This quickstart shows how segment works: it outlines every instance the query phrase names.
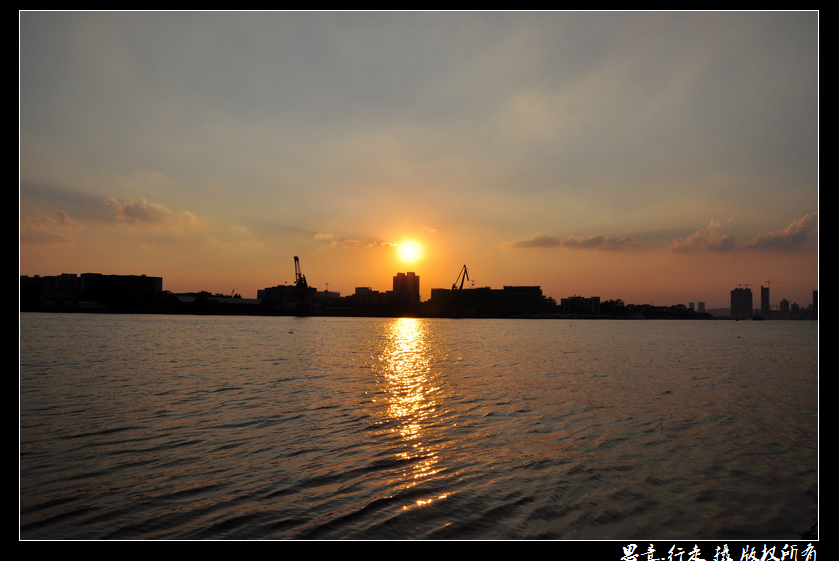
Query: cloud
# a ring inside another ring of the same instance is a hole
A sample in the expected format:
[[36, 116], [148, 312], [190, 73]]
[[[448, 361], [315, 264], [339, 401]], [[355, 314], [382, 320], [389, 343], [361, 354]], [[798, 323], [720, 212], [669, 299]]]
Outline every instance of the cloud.
[[197, 223], [197, 219], [191, 212], [183, 211], [177, 214], [158, 204], [149, 203], [142, 197], [137, 196], [125, 202], [121, 202], [112, 197], [105, 199], [105, 206], [111, 209], [115, 216], [115, 221], [120, 223], [174, 226], [180, 227]]
[[21, 222], [20, 227], [20, 239], [21, 243], [35, 243], [50, 244], [73, 243], [75, 240], [67, 236], [51, 230], [50, 228], [55, 226], [66, 227], [82, 227], [73, 221], [65, 211], [60, 210], [54, 212], [52, 216], [46, 215], [42, 215], [35, 217], [25, 216]]
[[558, 246], [571, 249], [618, 249], [630, 246], [633, 240], [631, 237], [626, 237], [616, 238], [612, 236], [606, 236], [598, 235], [587, 237], [572, 236], [561, 240], [546, 234], [536, 234], [529, 239], [525, 240], [515, 240], [502, 244], [502, 248], [507, 249], [532, 248], [549, 248]]
[[67, 243], [73, 243], [75, 240], [63, 234], [54, 231], [50, 228], [59, 227], [84, 228], [82, 225], [77, 223], [71, 219], [68, 213], [62, 210], [58, 210], [49, 215], [40, 215], [34, 218], [28, 215], [23, 218], [20, 225], [20, 241], [23, 243], [42, 243], [46, 244]]
[[776, 250], [791, 249], [802, 245], [816, 228], [818, 224], [817, 213], [811, 213], [793, 222], [783, 230], [757, 235], [748, 245], [749, 249]]
[[630, 246], [634, 238], [626, 237], [616, 238], [612, 236], [595, 235], [586, 238], [580, 237], [570, 237], [565, 239], [560, 242], [563, 247], [572, 248], [595, 249], [618, 249]]
[[38, 243], [49, 244], [72, 243], [76, 241], [66, 236], [50, 231], [43, 227], [37, 227], [33, 228], [25, 227], [21, 227], [21, 243]]
[[44, 217], [47, 221], [63, 226], [80, 227], [80, 225], [75, 222], [69, 217], [68, 213], [62, 210], [58, 210], [53, 213], [54, 218], [44, 215]]
[[725, 252], [733, 250], [736, 245], [736, 239], [733, 235], [721, 232], [721, 221], [712, 219], [707, 228], [698, 231], [690, 235], [684, 240], [677, 238], [668, 246], [670, 250], [681, 252], [695, 252], [704, 251]]
[[534, 234], [530, 239], [521, 241], [517, 240], [513, 240], [512, 242], [508, 242], [508, 248], [539, 248], [554, 247], [562, 244], [560, 241], [546, 234]]
[[342, 238], [329, 234], [319, 232], [314, 237], [319, 240], [327, 242], [333, 247], [340, 245], [344, 247], [379, 248], [388, 248], [397, 247], [396, 243], [385, 241], [367, 240], [363, 241], [359, 239], [349, 238]]
[[26, 220], [32, 223], [43, 224], [48, 224], [60, 226], [79, 227], [83, 227], [71, 219], [66, 211], [62, 210], [56, 210], [50, 215], [44, 214], [33, 218], [27, 215]]

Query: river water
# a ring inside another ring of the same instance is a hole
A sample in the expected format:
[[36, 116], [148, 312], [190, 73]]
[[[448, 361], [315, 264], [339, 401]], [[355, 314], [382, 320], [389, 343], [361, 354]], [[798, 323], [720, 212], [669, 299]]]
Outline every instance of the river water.
[[818, 495], [818, 324], [814, 322], [499, 320], [164, 316], [20, 313], [20, 537], [27, 539], [337, 539], [521, 539], [794, 539], [813, 525]]

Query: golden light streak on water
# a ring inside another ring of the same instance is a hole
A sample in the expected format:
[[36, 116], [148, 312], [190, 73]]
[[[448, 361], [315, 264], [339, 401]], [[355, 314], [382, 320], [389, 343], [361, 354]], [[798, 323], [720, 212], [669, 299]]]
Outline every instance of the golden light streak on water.
[[[424, 429], [431, 420], [436, 408], [430, 376], [430, 363], [427, 336], [427, 327], [422, 319], [400, 318], [388, 324], [386, 330], [386, 345], [379, 358], [384, 368], [382, 372], [388, 401], [387, 414], [390, 420], [398, 421], [395, 428], [404, 442], [404, 450], [398, 455], [401, 460], [412, 460], [409, 472], [405, 474], [409, 486], [414, 486], [421, 480], [438, 473], [438, 452], [423, 444]], [[417, 502], [426, 505], [433, 499]]]

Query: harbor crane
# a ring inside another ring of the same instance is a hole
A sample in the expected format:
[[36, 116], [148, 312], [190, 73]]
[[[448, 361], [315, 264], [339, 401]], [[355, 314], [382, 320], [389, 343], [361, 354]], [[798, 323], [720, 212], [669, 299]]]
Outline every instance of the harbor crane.
[[302, 274], [301, 270], [298, 256], [294, 256], [295, 272], [295, 284], [298, 289], [304, 289], [308, 288], [308, 286], [305, 275]]
[[295, 272], [295, 287], [294, 291], [296, 296], [295, 311], [295, 315], [307, 315], [311, 312], [312, 300], [315, 291], [314, 287], [309, 288], [305, 275], [302, 274], [298, 256], [294, 256]]
[[[465, 281], [469, 279], [467, 267], [465, 263], [454, 283], [452, 286], [452, 291], [463, 290], [463, 285]], [[460, 281], [459, 287], [458, 285], [458, 281]]]

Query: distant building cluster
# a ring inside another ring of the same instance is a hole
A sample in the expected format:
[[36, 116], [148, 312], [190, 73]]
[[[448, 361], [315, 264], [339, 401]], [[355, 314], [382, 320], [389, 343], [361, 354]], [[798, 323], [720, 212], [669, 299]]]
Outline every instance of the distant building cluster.
[[342, 298], [338, 292], [318, 291], [312, 287], [297, 285], [282, 285], [258, 290], [258, 299], [262, 300], [265, 307], [277, 311], [291, 313], [319, 313], [337, 315], [385, 315], [406, 314], [419, 315], [421, 311], [420, 292], [420, 277], [414, 272], [400, 273], [393, 277], [393, 291], [380, 292], [368, 287], [356, 287], [355, 292], [352, 296]]
[[751, 288], [739, 286], [731, 291], [730, 318], [735, 319], [759, 319], [763, 320], [774, 319], [817, 319], [818, 313], [818, 290], [813, 290], [813, 303], [803, 310], [797, 302], [790, 305], [788, 300], [782, 299], [777, 309], [771, 308], [770, 295], [770, 286], [760, 286], [761, 297], [760, 308], [754, 308]]
[[21, 276], [20, 285], [21, 311], [41, 310], [92, 311], [109, 309], [114, 310], [145, 309], [152, 305], [162, 291], [162, 277], [152, 277], [144, 275], [105, 275], [97, 273], [85, 273], [80, 275], [72, 274], [63, 274], [55, 276]]
[[[544, 296], [540, 286], [505, 286], [501, 289], [486, 287], [463, 288], [465, 283], [456, 281], [451, 288], [431, 288], [431, 299], [423, 303], [420, 298], [420, 276], [413, 272], [398, 273], [392, 277], [392, 290], [381, 292], [370, 287], [357, 287], [352, 295], [342, 297], [338, 291], [320, 290], [308, 285], [295, 256], [295, 285], [279, 285], [258, 290], [256, 299], [244, 299], [238, 294], [212, 294], [206, 291], [176, 294], [163, 291], [163, 278], [143, 275], [63, 274], [55, 276], [20, 276], [20, 311], [150, 312], [215, 314], [292, 315], [336, 315], [392, 317], [396, 316], [497, 318], [512, 317], [574, 317], [707, 319], [724, 314], [734, 319], [817, 319], [818, 291], [813, 291], [813, 302], [806, 309], [783, 298], [776, 309], [771, 306], [769, 286], [761, 286], [760, 308], [755, 308], [751, 289], [742, 284], [730, 292], [730, 310], [706, 310], [704, 302], [663, 306], [625, 304], [621, 299], [602, 302], [600, 297], [574, 295], [557, 301]], [[469, 279], [465, 265], [461, 273], [464, 280]]]

